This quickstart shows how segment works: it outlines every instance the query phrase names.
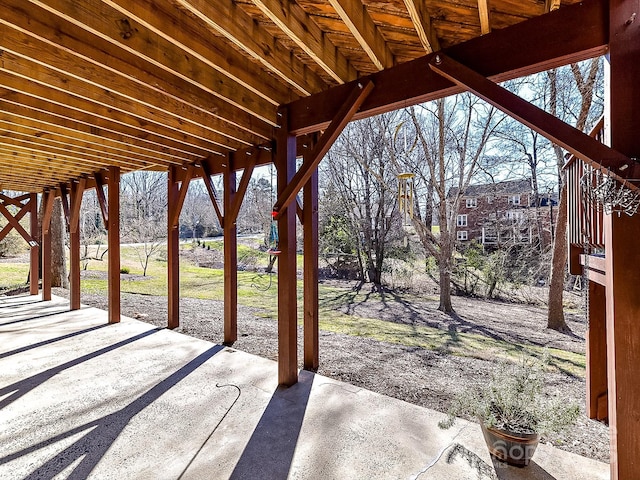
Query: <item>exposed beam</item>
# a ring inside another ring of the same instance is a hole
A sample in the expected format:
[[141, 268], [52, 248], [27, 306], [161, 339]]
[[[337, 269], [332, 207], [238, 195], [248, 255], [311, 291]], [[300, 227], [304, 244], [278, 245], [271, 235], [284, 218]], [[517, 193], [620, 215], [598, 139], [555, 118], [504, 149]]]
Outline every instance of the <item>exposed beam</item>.
[[344, 83], [357, 78], [357, 72], [337, 48], [327, 37], [317, 24], [310, 17], [296, 2], [273, 0], [253, 0], [263, 13], [273, 22], [300, 48], [328, 74], [339, 83]]
[[393, 66], [394, 62], [393, 56], [385, 41], [361, 0], [329, 0], [329, 2], [349, 29], [352, 34], [377, 68], [380, 70]]
[[[140, 86], [153, 91], [160, 96], [173, 99], [212, 117], [211, 126], [233, 136], [242, 131], [270, 139], [270, 127], [265, 123], [250, 120], [252, 116], [246, 113], [226, 111], [223, 103], [198, 85], [174, 74], [161, 66], [147, 63], [144, 69], [140, 68], [140, 58], [134, 53], [120, 48], [117, 57], [88, 31], [78, 28], [69, 21], [59, 18], [53, 26], [47, 22], [51, 14], [35, 5], [29, 5], [29, 9], [25, 11], [23, 0], [0, 0], [0, 9], [3, 13], [0, 22], [11, 26], [15, 31], [19, 31], [42, 43], [46, 43], [66, 53], [65, 57], [72, 56], [82, 60], [70, 63], [92, 64], [108, 70], [115, 77], [123, 78]], [[233, 117], [228, 117], [227, 113], [232, 113]]]
[[[469, 90], [481, 98], [519, 121], [594, 167], [606, 169], [608, 175], [620, 181], [624, 182], [626, 178], [638, 179], [638, 164], [626, 156], [614, 150], [538, 107], [512, 93], [467, 67], [444, 55], [438, 55], [430, 65], [431, 69], [458, 85]], [[634, 184], [628, 184], [630, 189], [638, 189]]]
[[35, 128], [41, 128], [41, 123], [49, 129], [58, 128], [72, 136], [79, 135], [85, 136], [90, 142], [104, 142], [116, 144], [117, 147], [134, 150], [139, 150], [145, 155], [150, 156], [149, 164], [158, 163], [166, 164], [192, 161], [202, 157], [206, 153], [188, 152], [174, 147], [170, 144], [164, 145], [149, 138], [141, 138], [132, 133], [133, 129], [128, 133], [126, 129], [122, 132], [116, 130], [115, 125], [104, 122], [96, 121], [95, 117], [74, 114], [71, 109], [60, 107], [49, 111], [45, 109], [48, 105], [44, 102], [35, 98], [13, 93], [12, 97], [16, 100], [0, 99], [0, 111], [3, 119], [19, 121], [23, 126], [31, 122]]
[[138, 56], [141, 61], [151, 63], [199, 86], [212, 95], [228, 103], [227, 110], [231, 119], [235, 109], [246, 112], [275, 126], [275, 111], [272, 104], [253, 92], [248, 90], [225, 75], [220, 74], [211, 68], [201, 64], [200, 59], [188, 54], [178, 46], [151, 31], [145, 26], [126, 16], [100, 0], [86, 0], [81, 3], [71, 0], [32, 0], [32, 2], [42, 7], [52, 14], [70, 21], [78, 27], [86, 30], [95, 36], [94, 42], [106, 41], [110, 43], [104, 47], [117, 57], [119, 49], [123, 49]]
[[490, 19], [490, 15], [489, 0], [478, 0], [479, 20], [480, 18], [481, 34], [483, 35], [487, 34], [491, 32]]
[[429, 53], [440, 50], [439, 42], [434, 28], [433, 27], [429, 13], [427, 9], [425, 0], [404, 0], [405, 5], [414, 26], [417, 32], [419, 39], [427, 53]]
[[[445, 49], [444, 53], [494, 81], [501, 81], [539, 72], [569, 63], [594, 57], [606, 53], [608, 43], [607, 0], [586, 0], [581, 2], [491, 33]], [[362, 78], [358, 82], [372, 80], [376, 87], [353, 119], [358, 119], [431, 100], [463, 91], [460, 87], [454, 85], [430, 70], [428, 65], [436, 54], [432, 54]], [[298, 100], [289, 105], [291, 132], [297, 135], [319, 131], [326, 128], [353, 89], [355, 82], [345, 85], [336, 86], [322, 93]]]
[[179, 4], [203, 21], [206, 25], [222, 35], [269, 70], [285, 81], [302, 94], [306, 95], [324, 90], [327, 86], [325, 82], [294, 55], [280, 42], [268, 33], [255, 21], [231, 0], [218, 0], [214, 3], [207, 0], [178, 0]]
[[288, 206], [296, 197], [301, 188], [308, 182], [320, 162], [345, 127], [353, 117], [367, 97], [373, 91], [374, 87], [372, 81], [368, 81], [363, 84], [357, 84], [349, 97], [308, 155], [305, 155], [305, 160], [303, 164], [290, 181], [283, 188], [279, 188], [279, 193], [278, 198], [273, 208], [274, 218], [279, 219]]
[[190, 15], [166, 1], [152, 0], [102, 0], [130, 20], [142, 25], [147, 29], [194, 58], [255, 94], [270, 102], [273, 106], [292, 100], [291, 91], [280, 82], [268, 75], [247, 58], [238, 52], [229, 48], [217, 37], [212, 35], [198, 23], [193, 21]]

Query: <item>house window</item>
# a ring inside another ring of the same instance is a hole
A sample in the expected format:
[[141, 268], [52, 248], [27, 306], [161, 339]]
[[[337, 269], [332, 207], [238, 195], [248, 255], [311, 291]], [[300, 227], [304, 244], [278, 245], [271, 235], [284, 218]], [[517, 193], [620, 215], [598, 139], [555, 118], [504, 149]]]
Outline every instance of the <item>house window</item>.
[[468, 208], [472, 208], [477, 207], [477, 199], [475, 198], [467, 198], [466, 201], [466, 207]]
[[507, 215], [506, 215], [508, 220], [518, 221], [524, 219], [524, 214], [522, 211], [516, 210], [509, 210], [511, 211], [507, 211]]
[[493, 202], [493, 198], [490, 194], [488, 197], [487, 195], [487, 202], [488, 204], [492, 204]]
[[467, 215], [466, 214], [462, 214], [457, 216], [457, 226], [460, 227], [464, 227], [468, 225]]
[[520, 195], [514, 195], [509, 197], [509, 202], [511, 205], [515, 205], [519, 206], [520, 204]]
[[462, 241], [466, 241], [468, 238], [468, 232], [466, 231], [458, 231], [457, 234], [457, 240]]

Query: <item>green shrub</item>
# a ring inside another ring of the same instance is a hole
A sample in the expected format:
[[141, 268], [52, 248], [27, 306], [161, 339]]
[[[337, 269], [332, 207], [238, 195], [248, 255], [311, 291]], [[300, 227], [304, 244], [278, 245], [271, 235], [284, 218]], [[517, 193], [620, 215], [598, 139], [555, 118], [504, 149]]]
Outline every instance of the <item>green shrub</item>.
[[120, 273], [123, 274], [129, 274], [130, 272], [130, 271], [129, 267], [121, 267], [120, 269]]

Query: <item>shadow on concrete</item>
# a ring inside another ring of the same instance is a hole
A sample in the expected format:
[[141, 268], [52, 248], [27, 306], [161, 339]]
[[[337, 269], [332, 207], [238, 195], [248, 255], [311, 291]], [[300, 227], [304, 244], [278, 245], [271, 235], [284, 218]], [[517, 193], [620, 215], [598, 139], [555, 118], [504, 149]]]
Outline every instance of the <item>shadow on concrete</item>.
[[[33, 315], [34, 310], [37, 311], [36, 309], [28, 311], [32, 315], [25, 318], [21, 318], [12, 321], [0, 323], [0, 327], [16, 324], [39, 319], [58, 315], [69, 312], [69, 307], [63, 307], [56, 310], [48, 313], [44, 313]], [[43, 308], [40, 310], [48, 310], [52, 307], [48, 306], [50, 307]], [[15, 314], [9, 317], [11, 318], [16, 316]], [[0, 315], [0, 319], [4, 316]]]
[[[14, 308], [17, 306], [19, 306], [37, 303], [43, 302], [40, 297], [32, 296], [29, 294], [21, 294], [19, 295], [13, 295], [7, 298], [11, 298], [12, 300], [11, 302], [0, 302], [0, 309], [9, 308]], [[18, 302], [13, 300], [13, 299], [17, 298], [22, 298], [23, 300]]]
[[87, 354], [56, 366], [32, 376], [21, 380], [10, 385], [0, 388], [0, 397], [11, 394], [0, 401], [0, 409], [4, 408], [59, 373], [67, 369], [94, 358], [141, 339], [161, 330], [157, 328], [142, 333]]
[[86, 333], [99, 329], [103, 328], [108, 326], [108, 324], [104, 324], [70, 333], [62, 336], [51, 339], [46, 340], [22, 347], [6, 352], [0, 354], [0, 359], [37, 348], [80, 335]]
[[[33, 480], [47, 478], [53, 478], [75, 462], [81, 459], [66, 479], [78, 480], [87, 478], [133, 417], [150, 405], [179, 382], [224, 348], [220, 345], [216, 345], [195, 358], [146, 392], [135, 400], [120, 410], [75, 428], [42, 442], [7, 456], [0, 458], [0, 465], [32, 453], [50, 445], [80, 433], [87, 431], [87, 433], [25, 477], [25, 480]], [[155, 330], [137, 336], [138, 338], [154, 332]], [[133, 341], [137, 337], [132, 337], [128, 342]]]
[[302, 371], [299, 378], [299, 382], [291, 387], [285, 388], [278, 387], [273, 395], [230, 477], [230, 480], [262, 479], [287, 479], [291, 467], [295, 450], [305, 414], [315, 376], [312, 372]]
[[510, 466], [492, 457], [492, 461], [495, 469], [496, 475], [499, 480], [560, 480], [562, 479], [557, 479], [532, 460], [527, 467], [521, 468]]

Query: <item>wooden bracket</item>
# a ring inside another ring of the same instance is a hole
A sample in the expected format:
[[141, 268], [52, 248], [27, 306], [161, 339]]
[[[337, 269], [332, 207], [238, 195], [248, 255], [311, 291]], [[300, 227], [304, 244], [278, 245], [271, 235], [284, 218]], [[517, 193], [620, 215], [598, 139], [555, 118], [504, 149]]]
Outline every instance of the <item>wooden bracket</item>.
[[298, 193], [311, 176], [324, 156], [333, 144], [345, 127], [351, 120], [367, 97], [374, 90], [374, 83], [370, 80], [364, 83], [358, 83], [351, 93], [349, 97], [318, 141], [308, 155], [305, 155], [303, 166], [296, 173], [280, 195], [273, 208], [273, 215], [276, 219], [280, 218], [281, 214], [294, 199]]
[[71, 188], [71, 203], [69, 213], [69, 224], [71, 233], [76, 233], [79, 226], [80, 213], [83, 195], [86, 185], [86, 178], [82, 177], [72, 183]]
[[252, 174], [256, 163], [256, 157], [252, 157], [245, 168], [239, 184], [238, 188], [234, 194], [230, 210], [224, 212], [224, 217], [225, 221], [231, 221], [233, 224], [236, 220], [249, 183]]
[[224, 219], [219, 206], [217, 197], [217, 193], [213, 184], [211, 177], [212, 174], [211, 169], [207, 163], [203, 162], [201, 166], [203, 171], [202, 178], [218, 219], [221, 227], [224, 225]]
[[[635, 161], [603, 144], [593, 138], [493, 82], [482, 75], [443, 54], [436, 54], [429, 64], [429, 68], [457, 85], [466, 89], [517, 120], [596, 168], [602, 168], [607, 169], [607, 174], [619, 181], [624, 183], [626, 179], [638, 178], [639, 165]], [[626, 185], [633, 190], [638, 190], [637, 186], [627, 181]]]
[[55, 199], [55, 191], [51, 190], [45, 190], [43, 193], [43, 200], [44, 204], [42, 220], [41, 225], [42, 234], [48, 234], [50, 230], [50, 226], [51, 222], [53, 207]]
[[303, 204], [301, 201], [299, 196], [297, 194], [296, 199], [296, 213], [299, 221], [301, 225], [304, 225]]
[[179, 219], [186, 196], [190, 182], [193, 177], [195, 168], [193, 165], [189, 165], [187, 169], [181, 182], [180, 188], [177, 199], [170, 216], [171, 222], [171, 226], [176, 229], [179, 223]]
[[70, 217], [69, 194], [68, 189], [66, 184], [62, 183], [59, 186], [60, 196], [64, 215], [67, 226], [69, 229], [70, 221]]
[[105, 180], [105, 176], [100, 172], [96, 172], [94, 175], [96, 187], [95, 188], [97, 198], [100, 208], [105, 229], [108, 230], [108, 221], [109, 217], [106, 197], [104, 192]]

